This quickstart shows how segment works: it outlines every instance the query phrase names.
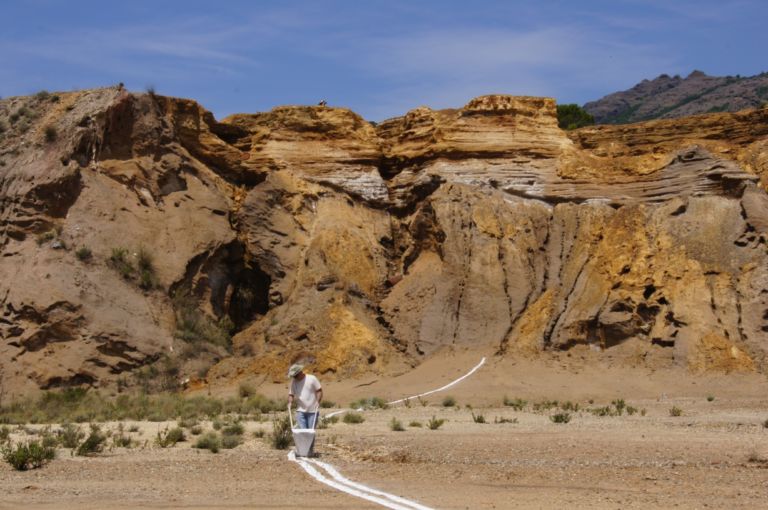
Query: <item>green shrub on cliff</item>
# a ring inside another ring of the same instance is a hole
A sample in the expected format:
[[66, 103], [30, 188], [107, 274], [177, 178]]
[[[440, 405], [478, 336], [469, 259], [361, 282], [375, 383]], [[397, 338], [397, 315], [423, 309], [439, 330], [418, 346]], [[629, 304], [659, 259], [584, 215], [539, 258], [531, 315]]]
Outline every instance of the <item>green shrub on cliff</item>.
[[176, 328], [175, 337], [190, 343], [203, 342], [221, 346], [230, 351], [232, 347], [231, 334], [234, 328], [231, 320], [226, 316], [219, 321], [215, 321], [199, 309], [197, 300], [188, 287], [181, 287], [174, 292], [172, 301], [175, 312]]
[[570, 130], [594, 124], [594, 117], [587, 112], [577, 104], [565, 104], [563, 105], [557, 105], [558, 124], [561, 129]]

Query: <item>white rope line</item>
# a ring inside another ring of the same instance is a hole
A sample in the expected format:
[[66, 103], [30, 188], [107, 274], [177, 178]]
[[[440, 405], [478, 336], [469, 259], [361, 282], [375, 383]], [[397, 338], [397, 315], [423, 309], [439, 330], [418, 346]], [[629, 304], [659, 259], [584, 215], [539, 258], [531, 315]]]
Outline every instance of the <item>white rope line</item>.
[[[295, 462], [311, 476], [320, 482], [343, 492], [372, 502], [393, 510], [433, 510], [433, 509], [413, 501], [366, 486], [348, 479], [342, 475], [332, 465], [309, 458], [297, 458], [293, 450], [287, 455], [290, 461]], [[435, 393], [445, 390], [457, 384], [473, 374], [485, 363], [487, 358], [483, 357], [480, 362], [467, 373], [455, 380], [437, 389], [386, 403], [392, 405]], [[349, 409], [344, 409], [326, 415], [329, 417], [349, 411]], [[321, 468], [331, 479], [324, 475], [313, 466]]]
[[[292, 450], [288, 455], [288, 459], [300, 465], [307, 473], [318, 481], [329, 486], [353, 496], [372, 502], [393, 510], [413, 510], [419, 507], [401, 505], [368, 492], [347, 485], [339, 481], [330, 479], [324, 476], [304, 459], [296, 457]], [[355, 485], [361, 486], [360, 483]]]
[[[484, 365], [487, 358], [483, 357], [478, 364], [469, 371], [469, 372], [455, 380], [439, 388], [408, 397], [389, 402], [387, 402], [387, 405], [393, 405], [413, 399], [443, 391], [457, 384], [473, 374], [475, 372]], [[351, 409], [342, 409], [328, 414], [325, 417], [330, 417], [348, 412]], [[358, 411], [364, 411], [363, 407], [355, 410]]]
[[479, 363], [466, 374], [459, 378], [437, 389], [409, 397], [386, 403], [389, 405], [393, 405], [399, 403], [404, 402], [411, 399], [417, 398], [439, 392], [447, 389], [457, 384], [473, 374], [476, 371], [485, 363], [486, 359], [484, 356]]
[[305, 459], [308, 461], [323, 468], [330, 476], [342, 483], [350, 487], [369, 492], [369, 493], [387, 498], [397, 503], [408, 506], [408, 508], [415, 510], [432, 510], [431, 508], [405, 498], [387, 493], [364, 485], [348, 479], [342, 475], [332, 466], [326, 463], [313, 459]]

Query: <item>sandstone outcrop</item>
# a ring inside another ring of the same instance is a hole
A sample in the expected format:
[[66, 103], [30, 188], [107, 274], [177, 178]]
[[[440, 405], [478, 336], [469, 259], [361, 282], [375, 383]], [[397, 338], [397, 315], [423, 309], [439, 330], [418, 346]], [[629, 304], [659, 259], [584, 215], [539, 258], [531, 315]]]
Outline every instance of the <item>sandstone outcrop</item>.
[[585, 357], [652, 367], [681, 367], [695, 371], [765, 371], [768, 346], [768, 151], [768, 109], [620, 126], [589, 127], [566, 133], [558, 128], [553, 99], [484, 95], [459, 109], [436, 111], [423, 107], [375, 126], [347, 109], [325, 107], [279, 107], [267, 113], [235, 115], [218, 122], [194, 101], [110, 89], [0, 100], [0, 344], [3, 384], [15, 392], [80, 384], [105, 385], [162, 365], [170, 378], [230, 379], [254, 373], [279, 381], [288, 362], [304, 358], [326, 377], [401, 370], [448, 346], [491, 347], [501, 356], [540, 356], [551, 350], [568, 350]]

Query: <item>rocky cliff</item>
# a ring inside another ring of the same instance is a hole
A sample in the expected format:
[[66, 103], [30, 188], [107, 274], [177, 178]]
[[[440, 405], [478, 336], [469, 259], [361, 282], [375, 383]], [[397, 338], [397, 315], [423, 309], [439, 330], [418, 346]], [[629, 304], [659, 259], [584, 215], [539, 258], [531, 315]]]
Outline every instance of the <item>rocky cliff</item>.
[[704, 113], [721, 112], [734, 112], [749, 108], [758, 108], [768, 103], [768, 72], [749, 77], [735, 76], [710, 76], [700, 71], [694, 71], [684, 78], [679, 76], [661, 75], [652, 80], [644, 80], [628, 90], [612, 93], [598, 100], [585, 104], [584, 108], [593, 115], [597, 123], [616, 124], [629, 123], [661, 118], [677, 118]]
[[281, 381], [287, 363], [302, 358], [327, 378], [404, 370], [446, 347], [490, 348], [500, 356], [541, 356], [552, 350], [633, 365], [707, 371], [765, 371], [768, 343], [768, 108], [616, 127], [590, 127], [566, 133], [558, 128], [553, 99], [487, 95], [459, 109], [437, 111], [424, 107], [374, 126], [346, 108], [286, 106], [265, 113], [237, 115], [218, 121], [194, 101], [109, 89], [0, 100], [0, 351], [3, 387], [15, 392], [72, 385], [147, 384], [173, 385], [178, 379], [229, 380], [253, 373]]

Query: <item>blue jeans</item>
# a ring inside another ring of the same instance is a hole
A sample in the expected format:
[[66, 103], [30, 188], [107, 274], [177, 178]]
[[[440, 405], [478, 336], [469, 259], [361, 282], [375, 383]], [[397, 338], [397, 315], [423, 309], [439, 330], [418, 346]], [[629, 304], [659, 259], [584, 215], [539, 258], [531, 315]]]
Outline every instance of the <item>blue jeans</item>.
[[297, 427], [303, 429], [317, 428], [319, 417], [319, 412], [308, 412], [296, 411], [296, 419]]

